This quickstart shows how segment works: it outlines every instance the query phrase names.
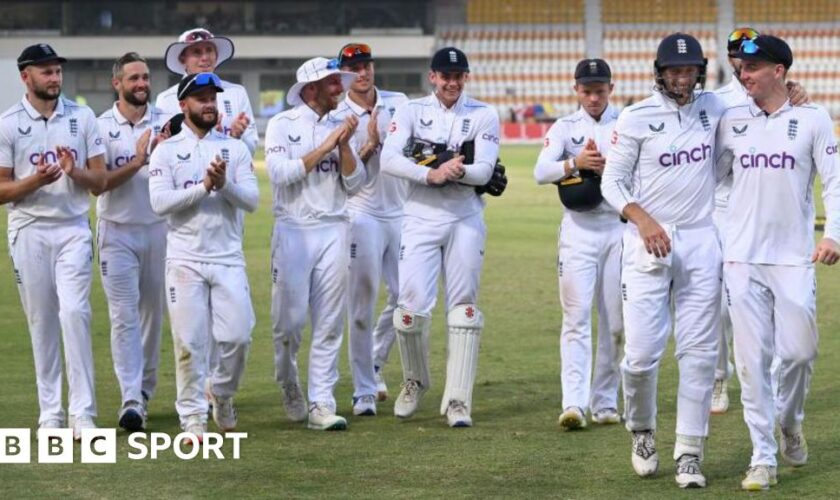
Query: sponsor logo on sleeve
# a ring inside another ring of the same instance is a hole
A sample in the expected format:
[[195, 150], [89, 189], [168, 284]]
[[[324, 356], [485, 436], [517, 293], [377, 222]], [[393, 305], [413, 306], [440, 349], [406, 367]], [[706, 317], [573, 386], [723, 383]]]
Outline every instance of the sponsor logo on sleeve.
[[487, 133], [483, 133], [481, 137], [484, 140], [492, 142], [496, 144], [499, 144], [499, 138], [491, 134]]

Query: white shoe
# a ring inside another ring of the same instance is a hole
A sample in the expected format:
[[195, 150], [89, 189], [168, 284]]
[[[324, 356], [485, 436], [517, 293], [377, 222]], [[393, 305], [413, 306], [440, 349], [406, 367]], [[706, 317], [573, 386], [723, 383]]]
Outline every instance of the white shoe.
[[459, 400], [451, 400], [448, 405], [446, 412], [447, 421], [449, 426], [453, 428], [472, 427], [473, 423], [465, 403]]
[[388, 391], [386, 383], [382, 375], [381, 368], [379, 367], [375, 367], [375, 373], [374, 371], [376, 386], [377, 384], [377, 400], [381, 402], [388, 400]]
[[786, 463], [794, 467], [799, 467], [807, 464], [808, 458], [808, 451], [807, 442], [800, 426], [798, 429], [792, 428], [780, 428], [781, 437], [779, 443], [780, 452], [783, 459]]
[[567, 431], [582, 429], [586, 427], [587, 424], [586, 419], [581, 409], [577, 407], [570, 407], [565, 409], [558, 419], [560, 427]]
[[598, 424], [605, 425], [617, 424], [621, 422], [621, 416], [615, 408], [608, 408], [599, 410], [592, 414], [592, 421]]
[[700, 458], [695, 455], [683, 454], [676, 462], [676, 469], [675, 480], [680, 488], [702, 488], [706, 487], [706, 479], [701, 471], [700, 464]]
[[417, 380], [409, 379], [403, 385], [402, 389], [395, 402], [394, 409], [395, 416], [402, 418], [409, 418], [415, 413], [418, 408], [421, 399], [426, 390]]
[[129, 432], [133, 432], [144, 431], [146, 424], [146, 415], [144, 405], [136, 401], [128, 401], [123, 405], [118, 414], [118, 426]]
[[343, 417], [336, 415], [334, 411], [326, 405], [322, 403], [314, 402], [311, 406], [308, 415], [308, 422], [307, 426], [309, 429], [330, 431], [339, 430], [345, 430], [347, 427], [347, 422]]
[[377, 414], [376, 403], [376, 397], [372, 395], [365, 395], [357, 398], [353, 398], [353, 414], [357, 416], [374, 416]]
[[77, 417], [71, 416], [71, 426], [73, 430], [73, 437], [75, 441], [81, 441], [83, 429], [95, 429], [98, 427], [94, 424], [93, 418], [87, 415], [83, 415]]
[[[38, 429], [49, 429], [49, 430], [66, 428], [65, 421], [61, 418], [52, 418], [54, 419], [49, 419], [39, 424]], [[36, 431], [36, 438], [40, 434]]]
[[730, 401], [728, 394], [728, 385], [726, 380], [715, 380], [712, 394], [711, 409], [711, 414], [722, 414], [728, 411]]
[[634, 469], [637, 474], [642, 477], [652, 476], [657, 472], [659, 463], [658, 456], [655, 446], [655, 440], [654, 431], [632, 431], [632, 450], [631, 461]]
[[777, 472], [775, 466], [761, 465], [756, 465], [749, 468], [744, 479], [742, 481], [741, 486], [743, 490], [754, 491], [768, 490], [772, 486], [777, 485]]
[[213, 395], [211, 395], [211, 400], [213, 401], [212, 416], [217, 427], [224, 432], [227, 432], [235, 430], [237, 423], [237, 412], [233, 402], [233, 398], [225, 398]]
[[207, 431], [206, 419], [202, 418], [207, 416], [196, 414], [187, 416], [181, 427], [184, 432], [194, 434], [198, 442], [197, 444], [190, 438], [186, 438], [185, 440], [191, 441], [194, 446], [202, 443], [204, 435]]
[[307, 403], [299, 385], [295, 383], [283, 385], [282, 389], [283, 395], [283, 403], [288, 419], [293, 422], [302, 422], [306, 420], [308, 415], [307, 407]]

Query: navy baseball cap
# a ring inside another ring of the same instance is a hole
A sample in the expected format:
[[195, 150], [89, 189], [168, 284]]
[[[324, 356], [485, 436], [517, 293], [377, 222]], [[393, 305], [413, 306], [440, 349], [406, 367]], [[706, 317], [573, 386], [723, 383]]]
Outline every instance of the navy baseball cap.
[[434, 55], [431, 61], [430, 67], [433, 71], [448, 72], [469, 72], [469, 66], [467, 58], [463, 51], [454, 47], [445, 47], [438, 50]]
[[596, 59], [582, 59], [577, 65], [574, 73], [574, 77], [577, 84], [592, 83], [598, 82], [611, 83], [611, 71], [609, 65], [602, 59], [594, 58]]
[[21, 71], [26, 67], [30, 65], [34, 65], [52, 61], [60, 63], [65, 63], [67, 59], [60, 57], [50, 45], [41, 43], [29, 46], [25, 48], [17, 59], [17, 65], [19, 70]]
[[340, 66], [350, 65], [355, 63], [366, 62], [371, 62], [375, 61], [372, 55], [372, 51], [369, 45], [358, 43], [351, 43], [342, 47], [337, 58]]
[[770, 35], [761, 35], [751, 40], [747, 40], [743, 42], [738, 52], [733, 57], [744, 60], [762, 60], [777, 64], [782, 64], [787, 69], [792, 65], [793, 59], [792, 51], [787, 43], [780, 38]]
[[177, 97], [179, 101], [184, 99], [190, 95], [208, 88], [213, 88], [218, 92], [224, 92], [219, 77], [213, 73], [207, 72], [202, 73], [197, 73], [184, 76], [178, 86]]

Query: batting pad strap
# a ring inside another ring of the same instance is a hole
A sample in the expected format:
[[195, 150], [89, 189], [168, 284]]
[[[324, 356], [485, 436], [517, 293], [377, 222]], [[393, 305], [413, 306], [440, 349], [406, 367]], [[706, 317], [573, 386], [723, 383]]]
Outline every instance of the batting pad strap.
[[449, 312], [447, 318], [447, 323], [450, 328], [462, 328], [472, 330], [481, 330], [483, 327], [483, 315], [479, 309], [473, 304], [463, 304], [453, 307]]

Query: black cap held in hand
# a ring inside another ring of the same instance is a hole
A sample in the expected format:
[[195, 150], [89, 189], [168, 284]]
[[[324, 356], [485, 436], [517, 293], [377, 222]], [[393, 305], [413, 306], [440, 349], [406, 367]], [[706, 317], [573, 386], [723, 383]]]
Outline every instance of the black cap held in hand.
[[25, 48], [17, 59], [17, 65], [19, 70], [22, 71], [26, 66], [40, 64], [45, 62], [54, 61], [60, 63], [65, 63], [66, 59], [59, 56], [51, 46], [47, 44], [35, 44]]
[[445, 47], [438, 50], [433, 56], [430, 67], [433, 71], [448, 72], [469, 72], [469, 66], [467, 58], [464, 52], [454, 47]]
[[578, 84], [598, 82], [611, 83], [611, 71], [609, 65], [602, 59], [583, 59], [577, 64], [574, 75], [575, 80]]

